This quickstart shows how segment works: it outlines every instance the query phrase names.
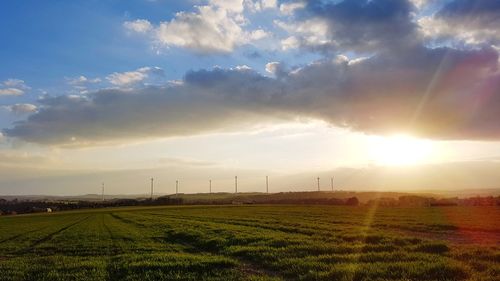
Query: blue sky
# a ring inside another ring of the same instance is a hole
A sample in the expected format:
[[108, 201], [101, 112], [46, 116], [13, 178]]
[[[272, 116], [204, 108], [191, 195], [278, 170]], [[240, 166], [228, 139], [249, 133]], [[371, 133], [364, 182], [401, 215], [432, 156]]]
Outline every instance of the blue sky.
[[[220, 169], [310, 172], [340, 168], [392, 164], [426, 164], [462, 161], [500, 155], [500, 128], [497, 121], [500, 116], [500, 73], [499, 69], [500, 31], [500, 6], [497, 1], [459, 0], [436, 1], [416, 0], [357, 0], [353, 1], [291, 0], [136, 0], [42, 1], [0, 1], [0, 161], [10, 169], [47, 168], [52, 173], [68, 166], [70, 160], [78, 173], [95, 169], [156, 169], [161, 159], [169, 159], [183, 167], [200, 168], [200, 163], [210, 163]], [[404, 150], [425, 151], [426, 158], [408, 153], [400, 159], [387, 150], [392, 144]], [[80, 185], [86, 184], [84, 177], [78, 174]], [[135, 156], [124, 161], [122, 153]], [[232, 157], [239, 150], [241, 157]], [[32, 185], [23, 192], [32, 192]], [[107, 155], [106, 162], [99, 155]]]
[[[0, 72], [1, 78], [21, 77], [36, 87], [50, 88], [64, 82], [64, 77], [72, 77], [83, 75], [93, 77], [106, 75], [113, 72], [131, 70], [147, 65], [161, 65], [173, 70], [166, 73], [173, 77], [179, 77], [198, 60], [193, 58], [186, 65], [184, 54], [167, 54], [160, 57], [150, 50], [148, 43], [139, 41], [134, 37], [128, 36], [122, 22], [132, 19], [146, 17], [154, 22], [168, 20], [178, 11], [191, 7], [183, 5], [184, 1], [50, 1], [45, 3], [38, 1], [3, 1], [0, 13], [2, 22], [0, 29], [0, 34], [4, 40], [0, 56], [3, 66]], [[200, 67], [213, 64], [213, 59], [204, 58], [205, 63], [199, 63]], [[177, 68], [180, 73], [176, 74]]]

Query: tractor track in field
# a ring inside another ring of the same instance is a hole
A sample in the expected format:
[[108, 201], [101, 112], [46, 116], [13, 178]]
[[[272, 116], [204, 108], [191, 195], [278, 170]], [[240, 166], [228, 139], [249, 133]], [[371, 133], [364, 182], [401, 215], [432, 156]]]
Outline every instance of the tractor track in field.
[[124, 223], [128, 224], [132, 224], [136, 226], [137, 227], [142, 227], [140, 228], [147, 227], [146, 225], [145, 225], [132, 220], [121, 217], [113, 213], [109, 214], [114, 218]]
[[112, 232], [108, 225], [105, 222], [105, 218], [104, 214], [101, 218], [102, 222], [103, 225], [110, 237], [112, 242], [112, 251], [111, 255], [116, 255], [121, 250], [123, 250], [122, 246], [120, 245], [116, 242], [117, 238], [116, 237]]
[[225, 221], [222, 219], [216, 219], [197, 217], [179, 216], [165, 215], [152, 213], [149, 215], [161, 216], [165, 218], [176, 220], [189, 221], [204, 223], [215, 223], [223, 225], [241, 226], [253, 228], [269, 230], [277, 232], [280, 232], [288, 234], [296, 234], [310, 236], [313, 234], [309, 231], [302, 231], [295, 229], [290, 228], [292, 227], [273, 228], [272, 226], [260, 225], [253, 224], [235, 220], [231, 221]]
[[32, 230], [9, 237], [2, 240], [0, 240], [0, 244], [11, 241], [16, 239], [27, 235], [35, 232], [40, 231], [44, 229], [48, 228], [48, 226], [43, 226], [45, 227], [42, 227]]
[[[240, 264], [237, 269], [241, 272], [248, 275], [249, 274], [257, 276], [277, 277], [283, 280], [289, 280], [291, 279], [286, 279], [282, 276], [281, 276], [276, 272], [266, 269], [255, 263], [244, 259], [240, 257], [231, 256], [231, 258], [237, 260]], [[177, 238], [173, 237], [167, 232], [165, 232], [166, 236], [162, 240], [168, 243], [173, 243], [181, 245], [185, 247], [193, 252], [201, 254], [213, 254], [225, 256], [225, 252], [224, 254], [220, 249], [210, 250], [204, 249], [194, 244], [185, 241], [181, 241]], [[131, 224], [142, 227], [146, 227], [146, 225], [139, 223], [135, 221], [120, 217], [114, 214], [110, 214], [115, 218], [125, 223]], [[174, 218], [174, 219], [187, 221], [187, 219]]]
[[[102, 216], [102, 222], [107, 232], [110, 236], [112, 243], [113, 250], [110, 254], [109, 260], [107, 264], [106, 269], [108, 276], [107, 280], [111, 281], [118, 280], [122, 280], [125, 278], [124, 274], [118, 271], [115, 266], [115, 262], [114, 261], [116, 257], [115, 256], [119, 253], [114, 249], [118, 249], [123, 250], [122, 246], [118, 246], [115, 240], [116, 238], [107, 224], [105, 223], [104, 216]], [[109, 214], [108, 214], [112, 219], [116, 219], [113, 213]]]
[[[305, 235], [309, 236], [316, 235], [321, 232], [322, 233], [330, 234], [336, 229], [331, 229], [332, 225], [341, 224], [351, 226], [356, 226], [357, 224], [350, 222], [336, 222], [324, 223], [320, 224], [324, 227], [319, 227], [312, 225], [303, 225], [287, 224], [280, 221], [276, 221], [270, 222], [266, 224], [257, 224], [261, 222], [260, 220], [251, 220], [238, 218], [234, 219], [212, 218], [203, 217], [197, 216], [190, 216], [176, 215], [157, 213], [146, 213], [151, 215], [176, 219], [189, 220], [203, 222], [211, 222], [224, 224], [231, 225], [251, 227], [270, 230], [289, 234], [291, 233]], [[282, 226], [276, 227], [277, 222]]]
[[[263, 277], [262, 276], [278, 278], [282, 280], [288, 281], [293, 279], [287, 279], [282, 276], [280, 276], [277, 272], [264, 268], [257, 264], [253, 262], [247, 260], [240, 257], [230, 256], [232, 258], [238, 261], [239, 263], [237, 270], [241, 272], [246, 276], [250, 275]], [[198, 254], [220, 255], [225, 256], [223, 252], [219, 250], [208, 250], [200, 247], [192, 243], [187, 242], [183, 241], [179, 241], [176, 237], [172, 240], [168, 240], [185, 247], [189, 250]], [[166, 241], [169, 238], [165, 238]], [[167, 232], [167, 236], [169, 235]]]
[[15, 252], [14, 255], [23, 255], [29, 253], [32, 249], [41, 244], [50, 240], [55, 236], [76, 225], [77, 225], [91, 217], [93, 215], [91, 215], [84, 217], [84, 218], [72, 223], [61, 228], [56, 231], [49, 234], [37, 240], [30, 245], [22, 249]]

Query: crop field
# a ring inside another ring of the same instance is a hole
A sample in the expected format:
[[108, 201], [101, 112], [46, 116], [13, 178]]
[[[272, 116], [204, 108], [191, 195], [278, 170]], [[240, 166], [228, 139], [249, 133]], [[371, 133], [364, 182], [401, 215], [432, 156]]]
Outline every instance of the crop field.
[[0, 280], [311, 280], [500, 280], [500, 207], [389, 208], [334, 206], [251, 206], [199, 206], [119, 208], [48, 214], [0, 217]]

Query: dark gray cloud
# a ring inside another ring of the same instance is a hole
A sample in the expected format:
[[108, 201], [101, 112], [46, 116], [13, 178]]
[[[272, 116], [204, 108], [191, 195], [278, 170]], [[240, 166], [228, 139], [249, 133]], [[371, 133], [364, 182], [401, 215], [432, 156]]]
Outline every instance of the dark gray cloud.
[[500, 11], [500, 2], [496, 1], [472, 0], [454, 0], [445, 5], [438, 13], [438, 17], [449, 18], [460, 18], [463, 20], [471, 20], [478, 21], [482, 22], [486, 24], [491, 24], [499, 20], [498, 15]]
[[[402, 54], [384, 53], [361, 62], [349, 65], [344, 74], [335, 76], [343, 78], [339, 84], [326, 75], [323, 81], [316, 81], [319, 84], [336, 86], [325, 91], [323, 104], [330, 104], [321, 113], [322, 118], [336, 124], [344, 124], [348, 127], [362, 132], [381, 133], [402, 130], [407, 130], [426, 137], [452, 139], [481, 139], [498, 138], [500, 134], [500, 126], [495, 125], [500, 107], [500, 77], [498, 73], [498, 55], [495, 50], [489, 49], [470, 51], [461, 51], [448, 48], [431, 49], [417, 48]], [[332, 73], [333, 70], [323, 69], [321, 73]]]
[[432, 4], [438, 10], [432, 14], [420, 15], [415, 1], [401, 0], [360, 0], [338, 1], [309, 0], [303, 9], [298, 9], [294, 12], [293, 20], [286, 22], [279, 22], [279, 26], [289, 32], [290, 37], [282, 41], [283, 49], [299, 47], [328, 54], [346, 52], [376, 53], [382, 51], [395, 51], [427, 45], [443, 45], [459, 47], [468, 46], [487, 46], [500, 44], [500, 2], [496, 1], [470, 0], [459, 0], [436, 2]]
[[420, 41], [418, 26], [412, 19], [412, 13], [416, 8], [411, 2], [403, 0], [353, 0], [337, 2], [332, 2], [317, 0], [309, 0], [305, 8], [296, 12], [296, 20], [306, 22], [311, 19], [322, 20], [327, 26], [326, 30], [317, 28], [327, 40], [311, 40], [300, 36], [296, 36], [302, 46], [326, 52], [341, 51], [373, 52], [382, 49], [398, 49], [418, 45]]
[[187, 73], [181, 83], [172, 86], [150, 87], [134, 90], [106, 89], [83, 96], [69, 96], [47, 97], [39, 101], [40, 105], [38, 112], [2, 131], [6, 136], [19, 138], [29, 142], [63, 145], [85, 145], [136, 138], [148, 138], [187, 135], [217, 131], [246, 129], [259, 123], [300, 117], [322, 119], [334, 125], [370, 133], [392, 133], [404, 130], [427, 137], [446, 139], [500, 139], [500, 80], [497, 51], [490, 48], [475, 50], [457, 50], [449, 48], [428, 49], [421, 46], [396, 52], [382, 52], [370, 58], [349, 61], [341, 56], [316, 62], [301, 68], [290, 70], [276, 78], [267, 77], [247, 68], [202, 70]]
[[455, 0], [449, 2], [442, 7], [438, 12], [431, 16], [423, 18], [419, 21], [422, 27], [424, 33], [430, 39], [439, 42], [449, 42], [453, 44], [480, 45], [498, 45], [500, 42], [500, 11], [500, 1], [470, 0]]
[[29, 116], [27, 120], [15, 123], [13, 128], [3, 130], [7, 136], [20, 138], [30, 142], [53, 144], [82, 145], [119, 139], [187, 135], [203, 132], [232, 128], [237, 125], [251, 125], [257, 120], [270, 119], [275, 113], [268, 107], [260, 106], [274, 96], [272, 91], [275, 87], [272, 79], [261, 76], [252, 71], [215, 69], [211, 71], [190, 72], [186, 76], [182, 85], [159, 87], [149, 87], [133, 90], [105, 89], [83, 96], [68, 96], [46, 97], [39, 101], [40, 107], [37, 113]]

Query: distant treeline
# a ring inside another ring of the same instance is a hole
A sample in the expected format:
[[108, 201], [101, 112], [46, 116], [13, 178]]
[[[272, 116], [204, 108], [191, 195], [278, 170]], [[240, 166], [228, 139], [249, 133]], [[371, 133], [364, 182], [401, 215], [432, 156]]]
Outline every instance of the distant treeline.
[[425, 207], [440, 206], [500, 206], [500, 196], [495, 197], [491, 196], [483, 197], [457, 198], [448, 198], [436, 199], [432, 197], [413, 196], [409, 195], [410, 196], [401, 196], [397, 199], [393, 198], [379, 198], [370, 200], [366, 203], [369, 205], [388, 206], [386, 207], [405, 206]]
[[209, 196], [187, 199], [173, 195], [169, 196], [164, 196], [153, 199], [117, 199], [102, 201], [60, 200], [10, 200], [0, 199], [0, 215], [11, 215], [29, 213], [50, 212], [83, 209], [129, 206], [150, 206], [173, 205], [224, 205], [233, 204], [237, 205], [248, 204], [296, 204], [319, 205], [343, 205], [347, 206], [370, 205], [374, 205], [386, 207], [427, 207], [450, 206], [500, 206], [500, 196], [495, 197], [491, 196], [486, 197], [456, 198], [446, 198], [438, 199], [431, 197], [408, 195], [395, 198], [385, 197], [375, 198], [362, 203], [355, 196], [346, 198], [318, 197], [317, 194], [311, 194], [311, 197], [306, 196], [302, 193], [298, 194], [292, 193], [278, 193], [274, 194], [266, 194], [254, 196], [240, 196], [236, 195], [213, 199]]
[[180, 198], [160, 197], [154, 200], [146, 199], [116, 199], [104, 201], [77, 201], [69, 200], [65, 201], [26, 200], [19, 200], [15, 199], [9, 201], [4, 199], [0, 199], [0, 215], [11, 215], [29, 213], [36, 213], [62, 211], [84, 209], [129, 206], [143, 206], [166, 205], [179, 205], [183, 204], [183, 200]]

